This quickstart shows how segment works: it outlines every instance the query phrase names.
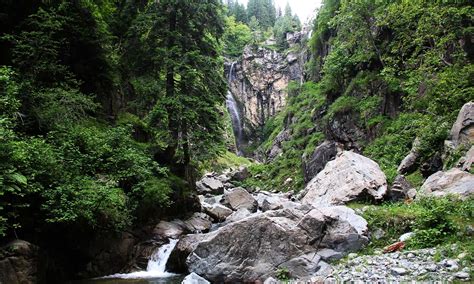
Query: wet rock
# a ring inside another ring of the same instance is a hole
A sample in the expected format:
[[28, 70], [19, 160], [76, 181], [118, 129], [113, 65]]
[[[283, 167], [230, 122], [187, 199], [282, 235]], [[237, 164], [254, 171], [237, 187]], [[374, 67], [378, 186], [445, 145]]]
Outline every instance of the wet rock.
[[185, 228], [186, 226], [187, 231], [194, 233], [198, 233], [205, 232], [209, 231], [212, 225], [212, 223], [208, 215], [201, 213], [198, 212], [193, 214], [193, 216], [185, 221], [184, 222]]
[[238, 210], [244, 208], [250, 211], [251, 212], [256, 212], [258, 208], [258, 204], [254, 197], [250, 194], [244, 189], [240, 187], [239, 188], [235, 188], [231, 190], [230, 190], [224, 194], [224, 198], [233, 210]]
[[36, 283], [41, 279], [40, 258], [39, 260], [40, 252], [38, 247], [28, 242], [21, 240], [16, 240], [9, 243], [0, 249], [0, 283], [9, 284]]
[[180, 238], [178, 242], [170, 255], [170, 256], [166, 265], [166, 271], [184, 274], [189, 272], [187, 267], [186, 260], [190, 253], [195, 249], [198, 244], [206, 238], [206, 234], [189, 234], [191, 235], [186, 235]]
[[315, 177], [307, 185], [302, 194], [302, 202], [306, 204], [320, 205], [323, 204], [343, 204], [350, 201], [355, 200], [367, 199], [372, 200], [379, 200], [383, 198], [387, 191], [387, 184], [385, 175], [381, 170], [377, 163], [365, 157], [353, 152], [345, 151], [336, 157], [336, 159], [327, 163], [326, 167]]
[[[99, 238], [93, 241], [93, 246], [89, 249], [88, 253], [93, 256], [91, 260], [87, 265], [84, 276], [91, 278], [115, 273], [121, 270], [128, 265], [132, 257], [133, 252], [135, 252], [137, 241], [133, 234], [126, 232], [122, 232], [121, 234], [108, 238]], [[160, 236], [155, 234], [154, 238], [158, 239], [158, 241], [152, 240], [152, 242], [160, 242]]]
[[302, 158], [303, 171], [304, 177], [304, 181], [307, 183], [313, 178], [322, 170], [323, 170], [327, 163], [335, 158], [337, 153], [337, 144], [332, 141], [325, 141], [317, 147], [312, 154], [307, 156], [305, 154]]
[[474, 175], [460, 170], [456, 168], [454, 168], [446, 172], [438, 172], [429, 177], [421, 187], [420, 192], [422, 195], [437, 196], [443, 196], [449, 194], [455, 194], [460, 196], [464, 198], [469, 196], [474, 193]]
[[210, 282], [198, 275], [194, 273], [191, 273], [185, 277], [181, 283], [182, 284], [210, 284]]
[[153, 231], [153, 235], [158, 236], [162, 239], [174, 238], [178, 238], [185, 232], [185, 228], [183, 223], [179, 221], [172, 221], [170, 222], [166, 221], [162, 221], [156, 225]]

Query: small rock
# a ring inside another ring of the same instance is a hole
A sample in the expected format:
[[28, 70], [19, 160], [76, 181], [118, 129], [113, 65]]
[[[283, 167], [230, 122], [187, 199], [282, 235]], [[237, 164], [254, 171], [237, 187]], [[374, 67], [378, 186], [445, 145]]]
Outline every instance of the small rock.
[[184, 278], [181, 284], [210, 284], [210, 282], [200, 276], [195, 273], [192, 273], [190, 274]]
[[281, 282], [271, 277], [267, 278], [263, 283], [264, 284], [277, 284]]
[[467, 253], [463, 252], [465, 253], [461, 253], [456, 257], [459, 259], [463, 259], [467, 257]]
[[408, 273], [409, 272], [405, 269], [400, 267], [394, 267], [392, 268], [391, 269], [391, 273], [394, 275], [404, 275]]
[[350, 253], [349, 255], [348, 253], [348, 258], [351, 259], [353, 259], [357, 257], [358, 255], [355, 253]]
[[407, 233], [406, 233], [402, 235], [399, 237], [399, 241], [404, 242], [411, 238], [411, 236], [412, 238], [414, 234], [413, 232], [409, 232]]
[[385, 234], [385, 233], [382, 229], [378, 228], [372, 233], [372, 236], [377, 240], [381, 239]]
[[434, 264], [433, 264], [426, 266], [425, 269], [431, 272], [435, 272], [437, 270], [437, 266]]
[[462, 272], [458, 272], [454, 274], [454, 278], [455, 277], [459, 279], [467, 280], [471, 277], [470, 276], [468, 272], [466, 272], [460, 271]]

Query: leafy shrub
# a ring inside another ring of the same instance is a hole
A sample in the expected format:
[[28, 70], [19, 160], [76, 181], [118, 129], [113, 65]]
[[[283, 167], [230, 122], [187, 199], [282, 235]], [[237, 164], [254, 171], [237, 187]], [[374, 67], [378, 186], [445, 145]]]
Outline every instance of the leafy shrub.
[[[467, 226], [474, 221], [474, 198], [462, 200], [455, 196], [450, 196], [446, 197], [427, 197], [417, 198], [414, 202], [409, 204], [403, 203], [387, 203], [380, 206], [364, 206], [363, 217], [368, 221], [369, 229], [372, 233], [377, 229], [382, 229], [386, 234], [380, 239], [372, 238], [368, 251], [377, 248], [384, 247], [396, 241], [400, 235], [409, 232], [413, 232], [416, 234], [407, 242], [408, 248], [422, 248], [431, 247], [442, 244], [460, 242], [469, 242], [470, 236], [466, 230]], [[349, 207], [357, 207], [361, 208], [364, 205], [350, 204]]]
[[283, 267], [281, 268], [280, 268], [276, 271], [276, 275], [277, 279], [281, 280], [282, 281], [286, 281], [290, 280], [291, 275], [288, 269], [289, 268]]

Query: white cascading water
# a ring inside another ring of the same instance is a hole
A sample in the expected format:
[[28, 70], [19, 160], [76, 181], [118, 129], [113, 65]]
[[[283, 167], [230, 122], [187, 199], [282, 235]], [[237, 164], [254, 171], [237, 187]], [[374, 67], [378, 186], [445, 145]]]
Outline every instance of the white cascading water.
[[[227, 93], [226, 100], [226, 105], [228, 110], [231, 117], [232, 125], [236, 141], [236, 145], [238, 154], [241, 155], [240, 146], [242, 139], [242, 126], [240, 114], [239, 112], [237, 103], [232, 93], [229, 88]], [[232, 81], [233, 79], [233, 74], [234, 66], [237, 62], [233, 62], [231, 65], [229, 73], [228, 80], [229, 86]]]
[[170, 239], [168, 244], [162, 246], [157, 250], [153, 254], [149, 260], [146, 271], [142, 271], [125, 274], [116, 274], [104, 277], [105, 278], [114, 278], [129, 279], [152, 278], [162, 278], [176, 276], [176, 274], [166, 272], [166, 264], [172, 252], [178, 241], [178, 239]]

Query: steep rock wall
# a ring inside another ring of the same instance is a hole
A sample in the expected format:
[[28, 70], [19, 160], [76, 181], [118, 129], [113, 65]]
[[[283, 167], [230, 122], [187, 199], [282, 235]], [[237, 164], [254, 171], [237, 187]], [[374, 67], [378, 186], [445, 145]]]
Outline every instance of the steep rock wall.
[[288, 93], [287, 88], [290, 81], [302, 82], [304, 74], [303, 68], [307, 55], [306, 51], [302, 46], [301, 42], [305, 40], [308, 35], [304, 33], [297, 33], [289, 36], [290, 49], [284, 52], [279, 52], [268, 47], [259, 47], [251, 45], [246, 47], [240, 60], [236, 62], [227, 62], [225, 66], [225, 70], [229, 85], [229, 89], [238, 105], [238, 109], [242, 118], [241, 125], [243, 129], [242, 139], [241, 144], [248, 145], [259, 141], [261, 132], [268, 119], [274, 116], [278, 113], [286, 106]]

